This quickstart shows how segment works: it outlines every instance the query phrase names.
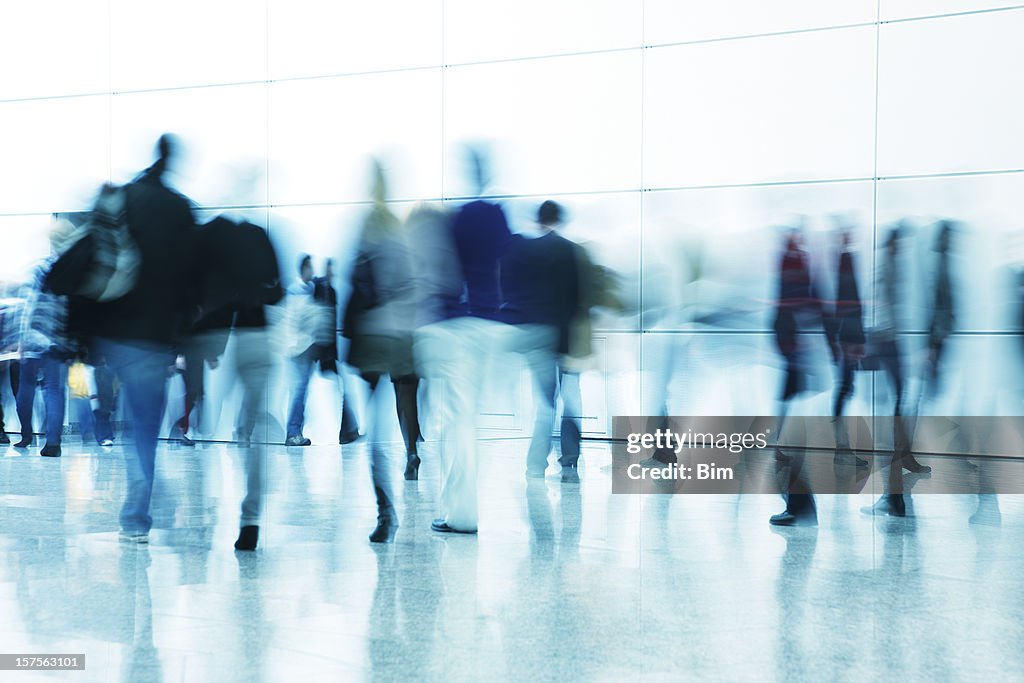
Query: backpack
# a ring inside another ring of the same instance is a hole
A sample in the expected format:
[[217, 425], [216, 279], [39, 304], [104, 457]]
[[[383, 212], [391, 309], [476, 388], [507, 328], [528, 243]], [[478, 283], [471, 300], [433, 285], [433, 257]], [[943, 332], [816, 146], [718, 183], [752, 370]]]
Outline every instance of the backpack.
[[75, 296], [94, 302], [106, 302], [118, 299], [132, 291], [137, 281], [141, 263], [140, 253], [127, 223], [127, 187], [104, 184], [88, 221], [80, 227], [72, 237], [72, 246], [57, 258], [45, 277], [45, 287], [58, 295]]

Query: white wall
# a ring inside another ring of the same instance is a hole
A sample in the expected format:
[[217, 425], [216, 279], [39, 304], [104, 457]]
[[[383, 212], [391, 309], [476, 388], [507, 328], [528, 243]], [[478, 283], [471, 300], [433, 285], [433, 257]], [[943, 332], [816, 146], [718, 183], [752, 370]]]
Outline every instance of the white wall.
[[[600, 259], [623, 273], [625, 287], [646, 313], [602, 321], [600, 370], [585, 380], [589, 429], [601, 432], [608, 414], [655, 410], [658, 367], [670, 353], [680, 354], [669, 402], [675, 412], [770, 413], [781, 375], [768, 325], [780, 229], [803, 216], [820, 268], [827, 271], [829, 216], [837, 211], [857, 219], [862, 293], [870, 303], [874, 246], [894, 221], [908, 217], [914, 227], [907, 297], [916, 331], [925, 325], [932, 223], [943, 216], [965, 221], [954, 261], [961, 337], [951, 347], [954, 375], [948, 394], [946, 409], [956, 412], [1019, 411], [1020, 344], [1004, 335], [1019, 328], [1007, 274], [1024, 261], [1020, 236], [1024, 171], [1024, 6], [979, 0], [727, 1], [709, 3], [642, 0], [423, 0], [363, 2], [273, 0], [163, 3], [132, 0], [42, 0], [0, 4], [0, 234], [3, 277], [17, 277], [45, 243], [34, 236], [51, 210], [82, 209], [99, 181], [124, 181], [149, 162], [153, 139], [166, 129], [180, 133], [190, 152], [175, 183], [204, 207], [245, 206], [268, 226], [288, 265], [300, 251], [343, 258], [366, 197], [367, 158], [378, 154], [388, 165], [400, 214], [416, 200], [456, 200], [466, 194], [460, 144], [487, 140], [497, 164], [492, 192], [504, 200], [519, 225], [543, 198], [557, 197], [575, 216], [567, 234], [589, 242]], [[683, 291], [693, 310], [731, 309], [727, 322], [705, 325], [651, 314]], [[859, 379], [856, 412], [872, 411], [872, 381]], [[327, 386], [314, 387], [315, 414], [333, 415]], [[688, 287], [686, 272], [700, 253], [700, 287]], [[825, 410], [828, 390], [804, 402], [807, 411]], [[526, 407], [514, 400], [492, 411], [518, 416]], [[333, 423], [312, 428], [318, 441], [337, 434]]]

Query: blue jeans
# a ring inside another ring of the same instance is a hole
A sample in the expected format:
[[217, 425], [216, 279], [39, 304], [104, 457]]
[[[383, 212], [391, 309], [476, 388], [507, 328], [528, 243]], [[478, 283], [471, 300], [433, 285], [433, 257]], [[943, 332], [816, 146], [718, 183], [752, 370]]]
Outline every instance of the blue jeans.
[[148, 533], [152, 525], [150, 506], [154, 478], [156, 445], [165, 407], [167, 371], [174, 358], [168, 347], [146, 342], [130, 342], [103, 338], [96, 340], [95, 345], [119, 379], [124, 390], [127, 408], [132, 416], [135, 446], [124, 451], [128, 482], [126, 498], [120, 514], [120, 523], [123, 530], [132, 533]]
[[94, 373], [97, 395], [97, 407], [93, 410], [94, 424], [94, 433], [97, 443], [101, 443], [105, 440], [111, 440], [115, 437], [112, 421], [112, 416], [115, 409], [116, 397], [114, 390], [114, 379], [113, 372], [107, 364], [104, 362], [94, 367]]
[[21, 425], [22, 440], [31, 441], [33, 434], [33, 410], [37, 383], [37, 379], [41, 379], [45, 410], [45, 435], [47, 444], [57, 446], [61, 444], [65, 411], [66, 395], [67, 367], [64, 361], [48, 354], [35, 358], [26, 358], [21, 361], [20, 374], [21, 379], [17, 396], [17, 411]]
[[313, 357], [311, 352], [307, 351], [291, 359], [293, 378], [292, 400], [287, 423], [287, 437], [302, 436], [304, 424], [304, 415], [309, 384], [313, 368]]

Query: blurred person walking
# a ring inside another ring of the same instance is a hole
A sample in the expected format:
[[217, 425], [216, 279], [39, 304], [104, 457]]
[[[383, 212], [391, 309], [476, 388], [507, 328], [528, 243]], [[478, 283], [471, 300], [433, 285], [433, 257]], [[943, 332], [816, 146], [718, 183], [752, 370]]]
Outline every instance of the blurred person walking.
[[817, 525], [817, 515], [813, 495], [803, 473], [804, 449], [799, 446], [793, 455], [784, 453], [780, 447], [782, 435], [790, 403], [796, 396], [807, 389], [807, 352], [804, 346], [806, 342], [801, 339], [801, 331], [821, 324], [824, 332], [828, 335], [828, 322], [812, 279], [808, 255], [803, 246], [803, 236], [801, 230], [793, 229], [785, 236], [785, 244], [778, 271], [778, 295], [773, 326], [777, 346], [785, 361], [785, 371], [777, 413], [775, 457], [777, 462], [790, 466], [785, 496], [786, 508], [783, 512], [772, 516], [769, 521], [772, 525], [789, 526], [800, 524]]
[[338, 364], [339, 357], [337, 337], [338, 321], [338, 299], [336, 290], [333, 286], [334, 274], [334, 261], [329, 257], [326, 261], [324, 275], [313, 279], [314, 285], [313, 299], [320, 308], [321, 316], [317, 331], [314, 355], [323, 375], [333, 375], [339, 386], [339, 395], [341, 403], [341, 423], [339, 433], [339, 443], [343, 445], [354, 442], [360, 437], [358, 423], [346, 390], [344, 371]]
[[[414, 349], [419, 375], [427, 381], [431, 407], [430, 415], [439, 432], [439, 459], [441, 490], [439, 500], [439, 516], [432, 524], [432, 530], [443, 533], [476, 533], [478, 528], [477, 463], [477, 423], [484, 382], [507, 327], [498, 320], [501, 301], [499, 263], [511, 237], [504, 211], [498, 204], [480, 198], [462, 205], [451, 223], [451, 247], [459, 266], [445, 271], [459, 274], [457, 283], [442, 282], [441, 287], [431, 286], [437, 301], [424, 302], [423, 307], [438, 317], [416, 329], [414, 337]], [[469, 159], [475, 194], [481, 198], [489, 181], [486, 160], [481, 150], [470, 150]], [[442, 254], [447, 248], [439, 245]]]
[[69, 317], [71, 329], [89, 341], [94, 357], [103, 357], [121, 382], [134, 429], [134, 449], [124, 449], [129, 486], [120, 516], [121, 540], [146, 544], [152, 523], [150, 508], [154, 477], [157, 440], [166, 402], [167, 369], [173, 361], [172, 348], [187, 313], [193, 306], [194, 293], [189, 279], [192, 269], [195, 229], [190, 201], [167, 186], [164, 178], [177, 153], [176, 139], [166, 134], [158, 140], [156, 162], [125, 187], [104, 186], [85, 233], [51, 269], [47, 282], [55, 292], [72, 296]]
[[371, 542], [384, 543], [392, 541], [399, 525], [393, 493], [385, 423], [386, 404], [382, 401], [381, 383], [388, 377], [395, 383], [399, 422], [406, 440], [407, 461], [420, 460], [416, 454], [417, 420], [415, 409], [415, 382], [409, 382], [413, 394], [405, 398], [399, 389], [402, 378], [415, 377], [412, 349], [412, 331], [416, 302], [413, 264], [403, 226], [386, 205], [386, 181], [383, 168], [376, 162], [373, 167], [373, 206], [364, 220], [352, 273], [352, 293], [344, 314], [343, 334], [350, 340], [347, 362], [357, 370], [370, 389], [367, 414], [367, 436], [369, 441], [371, 477], [378, 509], [377, 525], [369, 537]]
[[317, 351], [317, 332], [322, 315], [313, 298], [314, 291], [312, 259], [309, 254], [300, 255], [298, 277], [287, 290], [285, 331], [287, 336], [286, 352], [289, 357], [292, 375], [292, 390], [286, 430], [286, 446], [310, 446], [311, 441], [303, 436], [307, 395]]
[[220, 215], [198, 231], [196, 268], [201, 322], [194, 330], [191, 341], [197, 346], [211, 351], [225, 348], [230, 333], [234, 338], [233, 358], [235, 377], [242, 390], [242, 402], [235, 435], [245, 452], [246, 492], [241, 504], [240, 531], [234, 546], [237, 550], [251, 551], [257, 548], [265, 487], [267, 434], [254, 434], [262, 412], [266, 413], [265, 402], [272, 363], [265, 307], [276, 304], [284, 297], [275, 250], [265, 230], [244, 220], [237, 221]]
[[67, 298], [49, 291], [45, 284], [46, 276], [52, 266], [69, 246], [75, 227], [68, 221], [54, 214], [49, 237], [52, 253], [35, 268], [33, 281], [29, 288], [21, 338], [20, 384], [17, 394], [17, 411], [21, 427], [21, 439], [14, 447], [29, 448], [33, 442], [33, 410], [38, 382], [43, 392], [45, 411], [45, 441], [40, 456], [60, 457], [67, 393], [67, 366], [74, 353], [67, 329], [68, 305]]
[[[562, 374], [558, 366], [558, 358], [569, 353], [570, 327], [577, 316], [580, 303], [576, 245], [556, 232], [554, 228], [562, 223], [564, 211], [558, 203], [547, 200], [538, 209], [537, 223], [541, 235], [532, 238], [521, 234], [513, 236], [500, 263], [502, 293], [504, 297], [502, 319], [513, 326], [509, 333], [508, 347], [523, 355], [534, 379], [536, 392], [534, 429], [527, 457], [526, 477], [543, 479], [551, 449], [557, 397]], [[575, 453], [563, 454], [561, 461], [564, 475], [568, 478], [575, 474], [579, 455], [577, 442]], [[570, 403], [578, 416], [580, 401], [570, 394]], [[576, 387], [578, 393], [578, 378], [574, 378]]]

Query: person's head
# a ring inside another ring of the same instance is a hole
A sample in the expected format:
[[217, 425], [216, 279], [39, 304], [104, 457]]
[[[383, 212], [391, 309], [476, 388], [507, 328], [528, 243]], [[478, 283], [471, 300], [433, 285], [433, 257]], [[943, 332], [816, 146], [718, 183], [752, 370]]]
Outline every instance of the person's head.
[[313, 279], [313, 269], [311, 256], [307, 254], [300, 255], [299, 266], [299, 274], [302, 281], [308, 283]]
[[61, 254], [68, 248], [70, 240], [74, 232], [74, 226], [70, 221], [58, 214], [54, 212], [48, 235], [52, 254]]
[[479, 144], [466, 146], [466, 157], [469, 176], [470, 186], [473, 192], [477, 196], [482, 196], [490, 184], [491, 178], [489, 163], [486, 150]]
[[373, 159], [371, 163], [371, 197], [376, 204], [382, 204], [386, 202], [388, 193], [386, 171], [382, 162], [378, 159]]
[[161, 176], [167, 171], [178, 154], [180, 146], [180, 142], [176, 136], [170, 133], [164, 133], [159, 137], [156, 147], [157, 160], [148, 168], [148, 174], [157, 176]]
[[785, 243], [785, 249], [788, 251], [796, 251], [801, 249], [803, 244], [803, 237], [802, 230], [798, 228], [791, 228], [786, 232]]
[[551, 200], [547, 200], [542, 203], [538, 209], [537, 218], [537, 223], [543, 227], [549, 229], [553, 229], [563, 224], [564, 220], [564, 211], [562, 206], [556, 202]]
[[935, 250], [940, 253], [945, 253], [950, 250], [954, 226], [952, 221], [944, 220], [939, 223], [935, 246]]

